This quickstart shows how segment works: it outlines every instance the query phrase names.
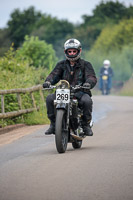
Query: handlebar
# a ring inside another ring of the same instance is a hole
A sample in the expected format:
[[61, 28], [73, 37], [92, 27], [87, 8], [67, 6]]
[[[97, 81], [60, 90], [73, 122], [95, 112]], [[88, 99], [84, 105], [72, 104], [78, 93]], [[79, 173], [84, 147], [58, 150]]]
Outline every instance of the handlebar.
[[[70, 89], [74, 91], [81, 89], [86, 89], [90, 90], [88, 88], [80, 85], [74, 85], [76, 86], [71, 86]], [[50, 85], [49, 88], [43, 88], [43, 90], [49, 90], [58, 88], [58, 86]]]
[[51, 85], [47, 88], [43, 88], [42, 90], [47, 90], [56, 89], [58, 87], [56, 86]]
[[70, 87], [74, 90], [83, 89], [88, 89], [88, 88], [80, 85], [77, 85], [73, 87], [73, 86]]

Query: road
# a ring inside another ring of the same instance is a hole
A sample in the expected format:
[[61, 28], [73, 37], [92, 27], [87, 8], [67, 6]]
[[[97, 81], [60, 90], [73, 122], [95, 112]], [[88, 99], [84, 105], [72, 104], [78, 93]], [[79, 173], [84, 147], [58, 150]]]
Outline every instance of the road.
[[[54, 136], [45, 136], [43, 133], [48, 126], [41, 126], [37, 129], [32, 127], [32, 131], [28, 132], [30, 127], [19, 129], [18, 134], [21, 136], [14, 139], [10, 139], [8, 143], [4, 142], [9, 139], [9, 134], [0, 135], [1, 140], [4, 136], [3, 144], [0, 145], [0, 200], [132, 200], [133, 198], [133, 118], [133, 97], [101, 96], [93, 96], [94, 107], [94, 111], [93, 115], [94, 123], [93, 129], [94, 135], [93, 137], [87, 137], [83, 142], [82, 148], [75, 151], [70, 143], [65, 154], [58, 154], [55, 147], [54, 140]], [[26, 133], [23, 136], [22, 132]]]

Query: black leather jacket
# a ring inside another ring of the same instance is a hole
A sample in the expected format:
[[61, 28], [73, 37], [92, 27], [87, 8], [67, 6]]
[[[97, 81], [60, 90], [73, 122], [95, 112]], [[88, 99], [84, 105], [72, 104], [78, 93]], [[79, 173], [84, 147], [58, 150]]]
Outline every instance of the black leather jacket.
[[[90, 62], [86, 61], [82, 59], [78, 59], [73, 67], [70, 66], [70, 62], [68, 60], [64, 60], [57, 63], [57, 64], [53, 70], [46, 79], [45, 81], [48, 81], [53, 85], [57, 83], [61, 80], [67, 80], [70, 84], [72, 86], [78, 85], [82, 85], [85, 83], [90, 83], [91, 87], [91, 89], [95, 86], [97, 82], [97, 78], [96, 77], [95, 72]], [[87, 93], [91, 96], [92, 96], [90, 90], [89, 91], [85, 93]]]

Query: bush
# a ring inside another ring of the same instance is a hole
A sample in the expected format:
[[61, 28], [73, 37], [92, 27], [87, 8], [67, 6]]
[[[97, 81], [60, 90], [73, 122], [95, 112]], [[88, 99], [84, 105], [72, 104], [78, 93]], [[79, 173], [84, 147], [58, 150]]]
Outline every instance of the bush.
[[44, 68], [46, 68], [52, 70], [52, 69], [54, 65], [57, 60], [56, 56], [55, 55], [55, 51], [53, 49], [52, 45], [47, 44], [45, 41], [40, 41], [38, 37], [30, 36], [32, 37], [26, 36], [25, 35], [25, 40], [22, 46], [17, 52], [19, 54], [25, 59], [29, 59], [27, 60], [33, 64], [31, 65], [33, 65], [38, 68], [40, 66]]
[[131, 79], [126, 82], [125, 83], [122, 89], [120, 90], [119, 95], [126, 96], [133, 96], [133, 75], [132, 78], [129, 78]]
[[[9, 51], [6, 53], [4, 57], [0, 58], [0, 72], [1, 70], [0, 77], [0, 89], [2, 90], [18, 88], [26, 88], [34, 86], [32, 85], [42, 84], [44, 81], [48, 73], [48, 70], [40, 67], [36, 68], [30, 65], [28, 60], [23, 60], [20, 55], [15, 52], [12, 46]], [[8, 119], [0, 120], [0, 124], [3, 126], [11, 124], [14, 124], [23, 122], [29, 124], [33, 124], [36, 119], [35, 118], [36, 114], [38, 119], [37, 118], [38, 123], [43, 121], [44, 123], [48, 121], [46, 115], [45, 118], [43, 113], [42, 117], [37, 113], [39, 113], [43, 111], [46, 113], [46, 109], [44, 106], [43, 110], [41, 107], [41, 111], [28, 114], [23, 116], [23, 119], [21, 116], [17, 117], [12, 117], [14, 118]], [[19, 108], [16, 94], [8, 94], [6, 95], [5, 96], [5, 112], [9, 112], [18, 110]], [[31, 98], [29, 94], [23, 94], [21, 95], [22, 99], [22, 105], [23, 109], [32, 107], [32, 103]], [[35, 92], [34, 95], [36, 103], [38, 106], [42, 105], [39, 92]], [[1, 108], [1, 100], [0, 102], [0, 110]], [[28, 116], [32, 116], [29, 119]], [[31, 118], [35, 120], [33, 121], [31, 119]]]
[[121, 50], [122, 50], [124, 46], [132, 45], [133, 47], [133, 18], [130, 19], [124, 20], [123, 20], [117, 25], [109, 26], [103, 29], [101, 33], [95, 43], [92, 49], [92, 51], [100, 51], [104, 53], [108, 53], [112, 51]]

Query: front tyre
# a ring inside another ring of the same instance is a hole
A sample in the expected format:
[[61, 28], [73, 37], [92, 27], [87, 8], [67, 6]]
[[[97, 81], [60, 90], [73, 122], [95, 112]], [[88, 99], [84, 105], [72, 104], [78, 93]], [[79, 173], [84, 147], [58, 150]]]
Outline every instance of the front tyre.
[[103, 95], [107, 95], [107, 86], [108, 84], [106, 80], [103, 81], [103, 86], [102, 93]]
[[55, 130], [55, 138], [57, 151], [60, 153], [64, 153], [66, 151], [68, 140], [68, 131], [66, 129], [66, 121], [67, 123], [66, 115], [66, 111], [63, 109], [59, 109], [58, 111], [57, 109], [56, 115]]

